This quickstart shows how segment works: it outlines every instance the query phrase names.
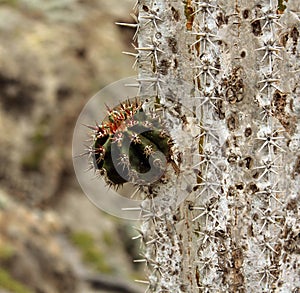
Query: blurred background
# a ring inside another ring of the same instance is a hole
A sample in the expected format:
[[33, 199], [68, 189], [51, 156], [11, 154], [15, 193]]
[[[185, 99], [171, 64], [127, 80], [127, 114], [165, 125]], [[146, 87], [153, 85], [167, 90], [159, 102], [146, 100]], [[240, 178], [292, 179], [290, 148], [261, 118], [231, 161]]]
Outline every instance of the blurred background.
[[139, 243], [130, 239], [138, 233], [132, 228], [136, 223], [114, 218], [95, 207], [85, 196], [76, 180], [72, 163], [72, 138], [74, 126], [81, 109], [92, 96], [107, 84], [135, 74], [132, 68], [133, 60], [120, 52], [125, 51], [132, 51], [131, 40], [134, 33], [132, 29], [116, 26], [114, 22], [134, 22], [130, 15], [135, 1], [128, 0], [0, 0], [0, 292], [27, 293], [34, 292], [41, 293], [144, 292], [141, 288], [134, 284], [133, 279], [143, 279], [143, 267], [133, 262], [138, 256]]

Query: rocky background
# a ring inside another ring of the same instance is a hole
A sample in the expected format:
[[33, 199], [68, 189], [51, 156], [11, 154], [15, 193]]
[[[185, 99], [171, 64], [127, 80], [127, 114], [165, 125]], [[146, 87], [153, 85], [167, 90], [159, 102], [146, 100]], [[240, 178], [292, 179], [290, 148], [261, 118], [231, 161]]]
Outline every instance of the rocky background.
[[133, 280], [143, 278], [143, 268], [133, 263], [133, 259], [138, 257], [138, 244], [130, 240], [136, 233], [132, 227], [134, 223], [114, 218], [101, 211], [91, 204], [80, 189], [73, 171], [71, 142], [74, 126], [79, 113], [90, 97], [106, 85], [121, 78], [133, 75], [132, 60], [120, 52], [131, 49], [132, 30], [116, 26], [114, 22], [131, 22], [130, 12], [134, 3], [130, 0], [87, 0], [0, 0], [0, 267], [0, 292], [37, 293], [142, 292], [141, 288], [134, 284]]

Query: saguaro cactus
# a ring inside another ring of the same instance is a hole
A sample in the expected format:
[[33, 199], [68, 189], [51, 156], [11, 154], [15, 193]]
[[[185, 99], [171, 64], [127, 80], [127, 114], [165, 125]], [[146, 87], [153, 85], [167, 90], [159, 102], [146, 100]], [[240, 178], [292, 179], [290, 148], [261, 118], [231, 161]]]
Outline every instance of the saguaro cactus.
[[183, 0], [139, 0], [136, 5], [137, 19], [137, 44], [134, 55], [136, 59], [139, 92], [143, 96], [154, 97], [153, 103], [158, 103], [166, 108], [164, 119], [174, 144], [173, 158], [180, 168], [180, 174], [175, 174], [170, 167], [164, 182], [152, 184], [141, 207], [141, 220], [140, 238], [144, 244], [143, 259], [147, 265], [147, 292], [300, 292], [299, 264], [300, 260], [299, 249], [300, 147], [300, 47], [299, 42], [300, 20], [300, 5], [298, 0], [281, 1], [273, 0], [256, 1], [252, 0]]

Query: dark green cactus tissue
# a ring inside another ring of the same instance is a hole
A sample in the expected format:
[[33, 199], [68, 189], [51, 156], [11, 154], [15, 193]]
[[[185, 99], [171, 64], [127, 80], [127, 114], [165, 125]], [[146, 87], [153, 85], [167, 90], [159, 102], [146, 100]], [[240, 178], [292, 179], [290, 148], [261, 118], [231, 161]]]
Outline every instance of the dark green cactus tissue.
[[117, 186], [127, 182], [145, 185], [159, 180], [164, 174], [167, 163], [172, 162], [172, 141], [169, 135], [163, 129], [159, 118], [154, 115], [146, 115], [142, 107], [142, 102], [137, 99], [132, 101], [128, 100], [122, 103], [113, 109], [108, 109], [108, 114], [105, 120], [99, 125], [92, 127], [93, 131], [93, 142], [92, 151], [93, 165], [105, 178], [109, 185]]

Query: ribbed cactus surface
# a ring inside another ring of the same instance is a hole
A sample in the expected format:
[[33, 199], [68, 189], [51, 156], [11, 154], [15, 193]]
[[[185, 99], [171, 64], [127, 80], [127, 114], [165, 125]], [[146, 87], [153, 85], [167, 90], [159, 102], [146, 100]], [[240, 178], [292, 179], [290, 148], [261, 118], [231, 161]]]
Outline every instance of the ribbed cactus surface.
[[172, 161], [172, 152], [171, 150], [172, 142], [169, 136], [163, 129], [162, 125], [158, 116], [150, 113], [146, 114], [142, 108], [143, 103], [138, 99], [124, 101], [113, 109], [107, 108], [108, 115], [102, 123], [92, 127], [93, 133], [93, 145], [91, 149], [92, 156], [95, 169], [100, 171], [100, 174], [105, 176], [107, 183], [113, 186], [117, 186], [127, 182], [143, 185], [157, 181], [162, 177], [167, 163]]

